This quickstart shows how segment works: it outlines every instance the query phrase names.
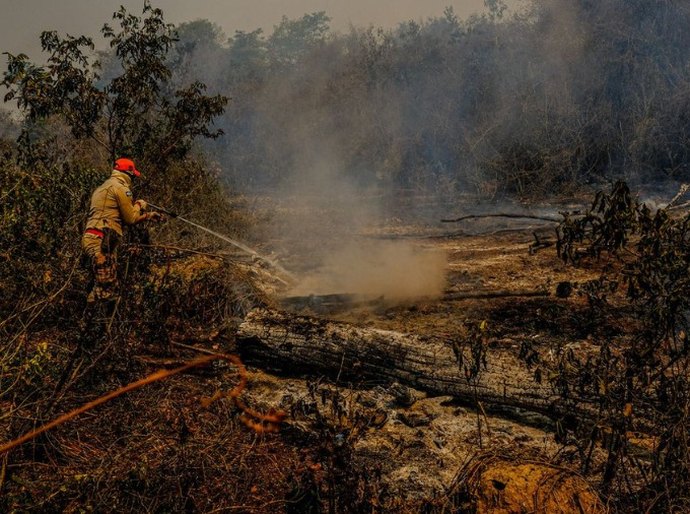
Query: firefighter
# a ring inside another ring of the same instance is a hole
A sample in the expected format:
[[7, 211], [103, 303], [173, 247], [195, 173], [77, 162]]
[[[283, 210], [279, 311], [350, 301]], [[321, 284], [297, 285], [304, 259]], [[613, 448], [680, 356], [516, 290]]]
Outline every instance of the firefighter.
[[123, 224], [134, 225], [147, 220], [160, 221], [162, 216], [156, 212], [145, 212], [147, 204], [144, 200], [134, 200], [130, 189], [133, 179], [142, 176], [133, 161], [127, 158], [119, 158], [115, 161], [110, 178], [95, 190], [92, 196], [85, 232], [82, 238], [82, 247], [84, 252], [90, 259], [93, 272], [93, 286], [86, 301], [107, 300], [115, 299], [117, 294], [117, 251], [119, 242], [123, 232]]

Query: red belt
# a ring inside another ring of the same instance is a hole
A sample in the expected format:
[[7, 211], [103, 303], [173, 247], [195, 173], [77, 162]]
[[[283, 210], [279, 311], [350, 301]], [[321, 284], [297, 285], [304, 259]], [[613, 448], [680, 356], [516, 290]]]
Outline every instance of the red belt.
[[88, 228], [90, 229], [86, 229], [85, 233], [93, 235], [101, 239], [103, 239], [105, 233], [100, 230], [92, 228]]

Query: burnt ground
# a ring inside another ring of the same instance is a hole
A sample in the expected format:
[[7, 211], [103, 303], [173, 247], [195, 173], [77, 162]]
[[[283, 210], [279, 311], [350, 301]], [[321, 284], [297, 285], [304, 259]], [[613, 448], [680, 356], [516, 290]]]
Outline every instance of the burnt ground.
[[[526, 499], [544, 496], [537, 490], [553, 477], [550, 490], [537, 512], [575, 512], [600, 512], [592, 486], [577, 476], [577, 455], [556, 442], [554, 423], [544, 417], [522, 412], [499, 412], [464, 399], [433, 397], [398, 384], [378, 383], [342, 384], [330, 377], [278, 377], [251, 368], [245, 399], [258, 409], [281, 408], [289, 414], [279, 433], [256, 434], [241, 423], [232, 403], [219, 401], [204, 410], [197, 400], [233, 385], [238, 378], [233, 370], [221, 365], [164, 380], [124, 396], [69, 422], [13, 452], [2, 464], [1, 480], [6, 510], [85, 512], [352, 512], [373, 511], [396, 512], [522, 512]], [[545, 239], [553, 238], [548, 228], [515, 224], [474, 224], [472, 232], [491, 232], [475, 235], [455, 226], [410, 226], [397, 222], [359, 234], [368, 239], [403, 239], [422, 249], [442, 249], [447, 256], [445, 294], [502, 291], [547, 291], [550, 296], [467, 299], [430, 298], [337, 307], [326, 313], [301, 309], [305, 313], [364, 326], [439, 337], [455, 337], [466, 333], [470, 325], [486, 321], [491, 341], [518, 347], [524, 341], [555, 347], [595, 341], [599, 325], [594, 321], [586, 298], [577, 292], [577, 285], [596, 278], [603, 266], [574, 268], [559, 261], [553, 246], [530, 252], [535, 228]], [[39, 418], [44, 421], [146, 374], [190, 359], [195, 355], [180, 348], [130, 341], [125, 362], [117, 360], [76, 384], [53, 411]], [[218, 333], [198, 338], [200, 329], [171, 337], [215, 351], [234, 351], [232, 332], [237, 316]], [[4, 441], [30, 428], [28, 406], [8, 401], [1, 432]], [[193, 267], [180, 260], [185, 273], [211, 273], [225, 262], [196, 256]], [[554, 296], [557, 284], [567, 281], [575, 284], [575, 292], [566, 299]], [[471, 492], [457, 484], [474, 484]]]
[[[580, 267], [563, 264], [551, 244], [536, 250], [532, 248], [536, 236], [540, 242], [553, 243], [556, 235], [548, 226], [516, 222], [476, 221], [470, 230], [449, 226], [406, 225], [396, 219], [392, 224], [359, 233], [360, 237], [378, 240], [401, 240], [421, 250], [440, 250], [447, 256], [445, 289], [441, 297], [390, 302], [384, 297], [355, 301], [331, 302], [325, 308], [317, 301], [305, 306], [288, 303], [297, 313], [341, 321], [360, 326], [449, 339], [466, 336], [469, 327], [487, 322], [490, 344], [519, 348], [524, 341], [542, 349], [577, 348], [580, 343], [591, 347], [602, 332], [609, 336], [621, 335], [625, 328], [597, 318], [580, 286], [598, 277], [612, 262], [589, 262]], [[579, 468], [573, 450], [556, 442], [556, 428], [550, 419], [535, 414], [475, 405], [471, 400], [446, 397], [429, 397], [418, 391], [412, 405], [401, 405], [395, 401], [395, 391], [403, 385], [368, 382], [357, 384], [354, 392], [344, 387], [364, 405], [387, 411], [387, 424], [358, 435], [353, 444], [354, 454], [368, 462], [386, 463], [378, 468], [388, 491], [412, 500], [428, 497], [430, 490], [435, 498], [447, 496], [474, 456], [504, 454], [508, 459], [557, 464], [574, 472]], [[491, 500], [493, 492], [483, 491], [490, 500], [453, 505], [461, 511], [475, 509], [482, 512], [522, 512], [526, 504], [510, 495], [498, 501]], [[544, 501], [536, 512], [598, 512], [595, 502], [583, 508], [566, 492], [557, 507]], [[532, 484], [528, 478], [515, 494], [527, 498], [538, 496], [539, 480]], [[555, 295], [558, 285], [566, 282], [573, 288], [565, 299]], [[506, 480], [515, 486], [524, 470], [517, 468], [508, 474]], [[578, 481], [568, 486], [589, 495], [589, 484]], [[516, 293], [511, 297], [491, 297], [491, 292]], [[488, 297], [457, 299], [459, 295], [483, 294]], [[533, 297], [519, 293], [546, 292], [545, 296]]]

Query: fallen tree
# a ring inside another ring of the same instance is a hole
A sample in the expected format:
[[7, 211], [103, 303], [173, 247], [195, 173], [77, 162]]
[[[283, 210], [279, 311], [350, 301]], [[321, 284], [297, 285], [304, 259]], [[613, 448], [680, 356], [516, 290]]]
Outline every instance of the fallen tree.
[[[473, 376], [467, 372], [466, 362], [472, 359], [470, 344], [466, 341], [454, 341], [377, 329], [357, 327], [344, 323], [296, 315], [268, 309], [257, 309], [250, 312], [238, 330], [238, 350], [246, 361], [274, 371], [315, 375], [322, 374], [338, 380], [345, 380], [353, 383], [398, 382], [435, 395], [450, 395], [463, 400], [491, 405], [515, 407], [541, 413], [553, 417], [561, 417], [557, 403], [558, 397], [549, 385], [535, 380], [533, 371], [519, 357], [519, 344], [497, 343], [489, 345], [489, 355], [480, 372]], [[583, 403], [579, 414], [593, 416], [594, 408]]]

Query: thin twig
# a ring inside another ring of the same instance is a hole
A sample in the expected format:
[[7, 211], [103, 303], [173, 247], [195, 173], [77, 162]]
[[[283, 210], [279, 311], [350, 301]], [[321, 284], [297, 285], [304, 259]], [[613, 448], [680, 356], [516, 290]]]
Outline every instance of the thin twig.
[[8, 460], [8, 455], [5, 455], [2, 460], [2, 467], [0, 470], [0, 490], [1, 492], [4, 485], [4, 484], [6, 476], [6, 472]]
[[17, 182], [14, 186], [7, 191], [0, 199], [0, 201], [4, 201], [6, 197], [7, 198], [13, 193], [15, 189], [17, 189], [28, 176], [28, 174], [24, 174]]
[[489, 436], [491, 437], [492, 435], [487, 415], [483, 405], [481, 401], [477, 400], [477, 404], [484, 418], [485, 423], [487, 427], [487, 431]]
[[[51, 302], [60, 294], [64, 291], [69, 284], [76, 269], [78, 263], [75, 259], [75, 263], [70, 272], [64, 284], [53, 294], [44, 301], [35, 306], [41, 305], [41, 307], [27, 322], [24, 326], [6, 345], [8, 347], [12, 345], [20, 336], [26, 332], [31, 325], [40, 315]], [[10, 357], [13, 358], [16, 352]]]
[[[119, 307], [122, 298], [122, 294], [118, 294], [115, 303], [111, 317], [107, 326], [106, 332], [107, 336], [111, 334], [111, 329]], [[129, 269], [130, 261], [130, 257], [129, 255], [126, 261], [125, 270], [123, 278], [123, 283], [127, 281]]]
[[193, 346], [177, 342], [171, 341], [170, 344], [174, 346], [201, 353], [208, 355], [219, 356], [224, 355], [207, 349], [206, 349]]

